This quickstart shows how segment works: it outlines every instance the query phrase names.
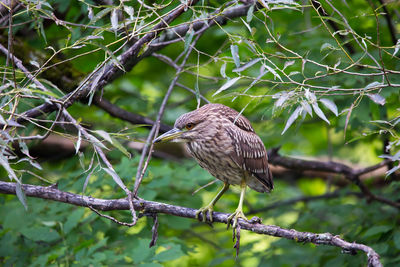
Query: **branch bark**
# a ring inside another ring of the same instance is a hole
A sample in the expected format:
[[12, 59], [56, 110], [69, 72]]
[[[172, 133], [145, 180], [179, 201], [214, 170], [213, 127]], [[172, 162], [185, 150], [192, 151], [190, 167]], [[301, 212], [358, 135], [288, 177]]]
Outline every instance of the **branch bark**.
[[[368, 260], [368, 266], [381, 267], [380, 256], [372, 248], [365, 245], [353, 242], [348, 242], [330, 233], [320, 233], [302, 232], [291, 229], [282, 228], [278, 226], [261, 224], [259, 219], [254, 219], [247, 221], [240, 219], [239, 222], [240, 228], [246, 230], [259, 234], [284, 238], [296, 241], [300, 243], [312, 243], [318, 245], [326, 245], [340, 247], [342, 251], [353, 255], [360, 251], [366, 253]], [[104, 211], [117, 210], [129, 210], [129, 204], [127, 199], [109, 199], [109, 200], [90, 197], [61, 191], [53, 187], [46, 187], [23, 184], [22, 188], [26, 196], [51, 200], [65, 203], [83, 207], [89, 207]], [[162, 213], [170, 215], [194, 219], [196, 218], [196, 211], [195, 209], [139, 199], [133, 199], [133, 205], [135, 209], [147, 213]], [[7, 194], [16, 194], [16, 184], [14, 183], [0, 181], [0, 193]], [[226, 224], [229, 214], [217, 212], [213, 212], [213, 216], [214, 222]]]

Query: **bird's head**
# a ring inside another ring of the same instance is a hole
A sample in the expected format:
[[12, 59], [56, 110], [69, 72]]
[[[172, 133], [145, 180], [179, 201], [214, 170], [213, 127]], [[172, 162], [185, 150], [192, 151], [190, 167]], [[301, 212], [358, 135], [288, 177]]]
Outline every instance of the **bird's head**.
[[203, 111], [205, 110], [201, 108], [182, 115], [176, 120], [173, 129], [161, 135], [154, 140], [153, 143], [170, 141], [175, 142], [191, 142], [204, 137], [204, 133], [207, 128], [210, 122], [210, 117]]

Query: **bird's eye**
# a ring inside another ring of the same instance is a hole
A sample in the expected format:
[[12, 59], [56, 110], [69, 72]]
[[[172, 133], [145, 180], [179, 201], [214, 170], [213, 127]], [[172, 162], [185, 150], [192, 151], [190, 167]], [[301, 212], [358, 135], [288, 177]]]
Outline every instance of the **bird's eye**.
[[193, 123], [189, 123], [184, 127], [188, 130], [189, 130], [193, 129], [194, 125]]

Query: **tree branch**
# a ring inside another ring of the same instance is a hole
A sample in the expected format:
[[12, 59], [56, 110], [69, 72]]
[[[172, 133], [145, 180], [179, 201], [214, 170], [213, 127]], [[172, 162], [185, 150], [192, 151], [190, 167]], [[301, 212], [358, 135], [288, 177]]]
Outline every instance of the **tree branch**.
[[400, 209], [400, 202], [396, 202], [377, 195], [373, 194], [364, 183], [360, 180], [359, 176], [366, 173], [374, 170], [388, 164], [391, 160], [385, 160], [378, 164], [370, 167], [358, 169], [354, 169], [344, 164], [337, 162], [330, 161], [330, 162], [317, 161], [297, 159], [293, 158], [280, 156], [278, 152], [279, 148], [275, 148], [268, 151], [268, 155], [270, 163], [276, 165], [284, 167], [289, 169], [302, 170], [310, 170], [328, 172], [332, 173], [343, 174], [347, 180], [357, 185], [360, 189], [363, 194], [370, 200], [378, 201], [394, 207]]
[[[186, 24], [166, 29], [157, 25], [150, 31], [149, 35], [145, 35], [118, 57], [120, 63], [126, 71], [130, 71], [134, 66], [144, 58], [150, 56], [152, 53], [160, 50], [167, 45], [165, 42], [171, 40], [181, 41], [183, 37], [190, 28], [197, 32], [196, 35], [205, 30], [201, 30], [205, 25], [207, 29], [218, 24], [226, 24], [228, 20], [237, 17], [246, 16], [251, 4], [233, 7], [216, 14], [212, 14], [207, 18], [201, 21], [196, 21], [191, 24]], [[104, 86], [123, 74], [118, 67], [111, 63], [106, 66], [104, 72], [102, 68], [96, 72], [89, 74], [92, 76], [103, 75], [98, 79], [98, 83], [92, 89], [91, 82], [75, 91], [66, 95], [58, 101], [64, 102], [63, 105], [66, 109], [76, 101], [87, 97], [89, 91], [102, 89]], [[55, 104], [47, 102], [25, 112], [18, 121], [18, 123], [23, 123], [26, 117], [32, 118], [52, 112], [58, 108]], [[163, 19], [164, 22], [169, 22], [180, 15], [186, 7], [186, 4], [181, 7], [176, 9], [169, 14], [168, 18]], [[145, 43], [149, 43], [146, 51], [139, 55], [139, 52]], [[155, 38], [156, 34], [164, 30], [166, 31], [160, 37]], [[193, 6], [198, 0], [190, 2]]]
[[[129, 122], [133, 124], [143, 124], [154, 125], [155, 123], [154, 121], [146, 117], [136, 114], [132, 113], [121, 108], [116, 105], [113, 104], [107, 100], [98, 96], [95, 96], [93, 100], [94, 104], [102, 109], [108, 113], [112, 116]], [[158, 129], [162, 132], [166, 132], [172, 129], [172, 127], [168, 125], [160, 123], [160, 129]]]
[[[348, 242], [340, 238], [329, 233], [320, 233], [302, 232], [291, 229], [286, 229], [272, 225], [265, 225], [260, 223], [256, 220], [247, 221], [239, 219], [240, 228], [260, 234], [284, 238], [294, 240], [300, 243], [311, 243], [319, 245], [326, 245], [340, 247], [345, 253], [349, 253], [353, 255], [360, 251], [364, 252], [367, 256], [368, 260], [368, 266], [381, 267], [380, 257], [371, 247], [353, 242]], [[52, 187], [46, 187], [22, 184], [22, 188], [26, 196], [51, 200], [84, 207], [91, 207], [96, 209], [105, 211], [114, 210], [129, 210], [129, 204], [127, 199], [112, 199], [108, 200], [89, 197], [62, 191]], [[162, 213], [182, 217], [196, 219], [196, 210], [189, 208], [150, 201], [134, 199], [133, 204], [135, 210], [139, 210], [146, 213]], [[7, 194], [16, 194], [16, 184], [14, 183], [0, 181], [0, 193]], [[229, 214], [217, 212], [213, 212], [213, 216], [214, 222], [222, 223], [226, 224]]]

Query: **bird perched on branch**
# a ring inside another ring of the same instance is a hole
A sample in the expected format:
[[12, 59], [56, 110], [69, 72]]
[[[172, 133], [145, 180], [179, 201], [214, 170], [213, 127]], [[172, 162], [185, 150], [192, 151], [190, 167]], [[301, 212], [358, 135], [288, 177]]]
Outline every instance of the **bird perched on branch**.
[[212, 215], [214, 205], [228, 189], [230, 185], [240, 185], [241, 189], [239, 204], [235, 212], [228, 217], [228, 225], [233, 221], [233, 227], [235, 228], [239, 218], [246, 219], [242, 209], [246, 186], [258, 192], [270, 192], [273, 188], [273, 184], [272, 175], [269, 168], [267, 155], [265, 147], [259, 136], [255, 132], [248, 119], [243, 116], [236, 111], [222, 104], [206, 104], [200, 108], [180, 116], [176, 121], [173, 129], [155, 139], [153, 143], [165, 141], [185, 142], [190, 153], [198, 162], [200, 166], [208, 171], [211, 175], [224, 182], [223, 188], [208, 205], [198, 210], [195, 217], [199, 218], [199, 213], [203, 213], [203, 221], [207, 221], [207, 212], [210, 218], [210, 223], [213, 220]]

